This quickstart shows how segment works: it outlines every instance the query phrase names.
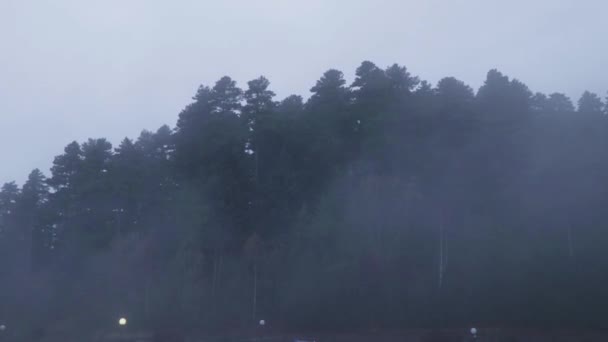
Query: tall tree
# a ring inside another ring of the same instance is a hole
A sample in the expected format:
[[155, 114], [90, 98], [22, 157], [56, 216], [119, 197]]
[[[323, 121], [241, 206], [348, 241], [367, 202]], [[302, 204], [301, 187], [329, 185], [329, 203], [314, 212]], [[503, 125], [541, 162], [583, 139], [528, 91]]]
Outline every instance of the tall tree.
[[18, 186], [15, 182], [4, 183], [0, 191], [0, 232], [2, 235], [4, 241], [14, 241], [14, 235], [17, 230], [17, 221], [16, 217], [17, 211], [17, 205], [20, 193], [20, 190]]
[[602, 115], [603, 111], [604, 105], [601, 99], [597, 94], [589, 92], [590, 91], [585, 91], [582, 95], [578, 102], [578, 112], [583, 114], [590, 115]]
[[548, 103], [549, 111], [556, 113], [571, 113], [575, 111], [574, 106], [569, 98], [565, 95], [561, 93], [553, 93], [549, 96]]
[[[275, 172], [284, 151], [284, 138], [281, 131], [281, 122], [276, 113], [276, 105], [273, 100], [275, 93], [268, 89], [270, 82], [264, 77], [259, 78], [248, 82], [248, 88], [244, 94], [246, 104], [243, 109], [243, 117], [247, 122], [250, 133], [247, 146], [252, 155], [252, 187], [253, 191], [250, 196], [253, 229], [259, 233], [263, 230], [270, 230], [271, 221], [261, 217], [271, 218], [279, 213], [274, 210], [283, 203], [283, 196], [279, 193], [280, 189], [276, 182], [281, 175]], [[269, 213], [269, 211], [275, 211], [275, 215], [269, 215], [261, 214], [262, 212]]]
[[23, 246], [26, 263], [30, 265], [34, 269], [38, 269], [47, 261], [50, 256], [50, 250], [52, 239], [52, 233], [49, 226], [49, 218], [47, 206], [49, 195], [49, 189], [46, 183], [46, 178], [39, 169], [34, 169], [29, 175], [22, 189], [18, 204], [18, 219], [24, 242]]
[[311, 89], [312, 94], [307, 103], [308, 119], [303, 127], [302, 133], [306, 136], [309, 149], [304, 157], [311, 161], [315, 160], [314, 166], [308, 168], [307, 181], [311, 190], [316, 189], [330, 179], [344, 166], [346, 159], [349, 155], [342, 152], [347, 144], [346, 138], [353, 128], [353, 119], [349, 114], [348, 110], [351, 100], [351, 92], [345, 85], [344, 74], [340, 71], [331, 69], [326, 71]]
[[252, 176], [250, 158], [247, 147], [250, 134], [249, 123], [241, 118], [241, 109], [242, 92], [230, 77], [223, 77], [211, 88], [201, 86], [194, 97], [194, 102], [186, 107], [180, 114], [174, 138], [175, 144], [175, 161], [177, 169], [181, 175], [180, 182], [198, 190], [207, 199], [207, 203], [212, 209], [211, 221], [221, 225], [222, 229], [228, 232], [251, 229], [247, 221], [250, 215]]

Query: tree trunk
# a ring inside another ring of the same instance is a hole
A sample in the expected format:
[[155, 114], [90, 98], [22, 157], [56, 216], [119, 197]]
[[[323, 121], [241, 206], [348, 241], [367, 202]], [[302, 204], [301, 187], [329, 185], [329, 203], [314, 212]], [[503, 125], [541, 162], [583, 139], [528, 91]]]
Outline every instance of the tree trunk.
[[254, 276], [253, 291], [253, 298], [252, 313], [252, 317], [254, 324], [256, 320], [257, 308], [257, 262], [254, 262], [253, 269]]
[[212, 278], [212, 282], [211, 293], [212, 299], [213, 301], [215, 297], [215, 293], [217, 280], [218, 260], [218, 257], [217, 252], [214, 253], [213, 264]]
[[443, 280], [443, 266], [444, 268], [443, 262], [444, 258], [443, 253], [443, 225], [444, 224], [440, 223], [439, 236], [439, 255], [438, 276], [438, 288], [441, 289]]
[[441, 209], [439, 219], [439, 253], [438, 276], [438, 288], [440, 289], [442, 288], [444, 275], [447, 263], [447, 237], [445, 232], [443, 211]]
[[220, 252], [218, 259], [217, 275], [216, 278], [216, 288], [218, 287], [221, 281], [221, 275], [223, 263], [223, 254]]
[[447, 269], [448, 264], [449, 248], [448, 240], [448, 236], [447, 232], [444, 232], [444, 273], [446, 268]]
[[146, 278], [144, 288], [144, 316], [149, 319], [150, 313], [150, 280]]
[[567, 232], [568, 243], [569, 255], [570, 259], [572, 259], [574, 258], [574, 254], [572, 236], [572, 230], [570, 225], [568, 225]]

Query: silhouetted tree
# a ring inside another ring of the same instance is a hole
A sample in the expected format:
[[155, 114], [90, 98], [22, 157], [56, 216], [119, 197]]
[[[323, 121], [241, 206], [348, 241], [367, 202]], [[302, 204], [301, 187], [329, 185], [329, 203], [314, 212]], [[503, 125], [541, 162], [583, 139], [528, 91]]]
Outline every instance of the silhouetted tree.
[[604, 106], [601, 99], [597, 94], [585, 91], [582, 95], [578, 102], [578, 111], [583, 114], [590, 115], [602, 115]]

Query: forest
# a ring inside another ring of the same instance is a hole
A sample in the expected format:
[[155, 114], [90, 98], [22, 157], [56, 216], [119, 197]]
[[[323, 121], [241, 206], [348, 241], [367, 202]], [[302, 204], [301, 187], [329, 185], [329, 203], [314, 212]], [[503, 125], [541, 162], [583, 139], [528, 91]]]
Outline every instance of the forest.
[[10, 181], [2, 186], [0, 199], [0, 322], [14, 335], [33, 339], [43, 334], [111, 329], [120, 317], [128, 317], [130, 329], [176, 329], [187, 332], [232, 330], [254, 326], [263, 318], [270, 329], [328, 331], [482, 326], [602, 328], [608, 316], [608, 98], [586, 91], [575, 104], [563, 93], [542, 94], [531, 91], [524, 83], [492, 69], [477, 92], [457, 78], [447, 77], [433, 85], [416, 77], [398, 63], [384, 69], [367, 60], [358, 67], [351, 85], [339, 70], [329, 69], [313, 85], [309, 95], [277, 99], [268, 79], [259, 76], [241, 88], [228, 76], [210, 86], [201, 85], [174, 124], [113, 145], [103, 137], [69, 143], [54, 160], [49, 173], [34, 169], [22, 186]]

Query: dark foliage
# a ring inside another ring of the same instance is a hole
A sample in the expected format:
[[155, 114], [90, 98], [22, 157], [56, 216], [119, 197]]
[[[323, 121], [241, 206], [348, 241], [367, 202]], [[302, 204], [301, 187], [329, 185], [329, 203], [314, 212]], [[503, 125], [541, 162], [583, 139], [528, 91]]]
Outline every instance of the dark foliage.
[[456, 78], [443, 78], [435, 87], [411, 75], [405, 67], [394, 65], [384, 69], [366, 61], [357, 69], [355, 81], [349, 87], [340, 71], [330, 69], [317, 81], [307, 102], [295, 95], [277, 102], [266, 77], [249, 81], [247, 90], [240, 90], [232, 79], [223, 76], [212, 88], [201, 85], [191, 103], [180, 113], [175, 130], [163, 125], [157, 132], [143, 132], [137, 140], [124, 139], [115, 150], [104, 138], [70, 143], [54, 162], [49, 179], [35, 169], [21, 189], [14, 183], [6, 183], [0, 192], [0, 292], [3, 318], [16, 336], [36, 338], [32, 332], [95, 331], [113, 327], [118, 317], [128, 315], [130, 326], [161, 331], [221, 330], [254, 326], [259, 319], [265, 319], [270, 327], [287, 329], [348, 330], [414, 327], [442, 328], [469, 325], [536, 327], [603, 327], [608, 308], [605, 282], [608, 278], [608, 232], [603, 231], [608, 220], [608, 131], [607, 106], [598, 95], [586, 92], [575, 107], [564, 94], [533, 94], [524, 84], [493, 69], [477, 93]]

